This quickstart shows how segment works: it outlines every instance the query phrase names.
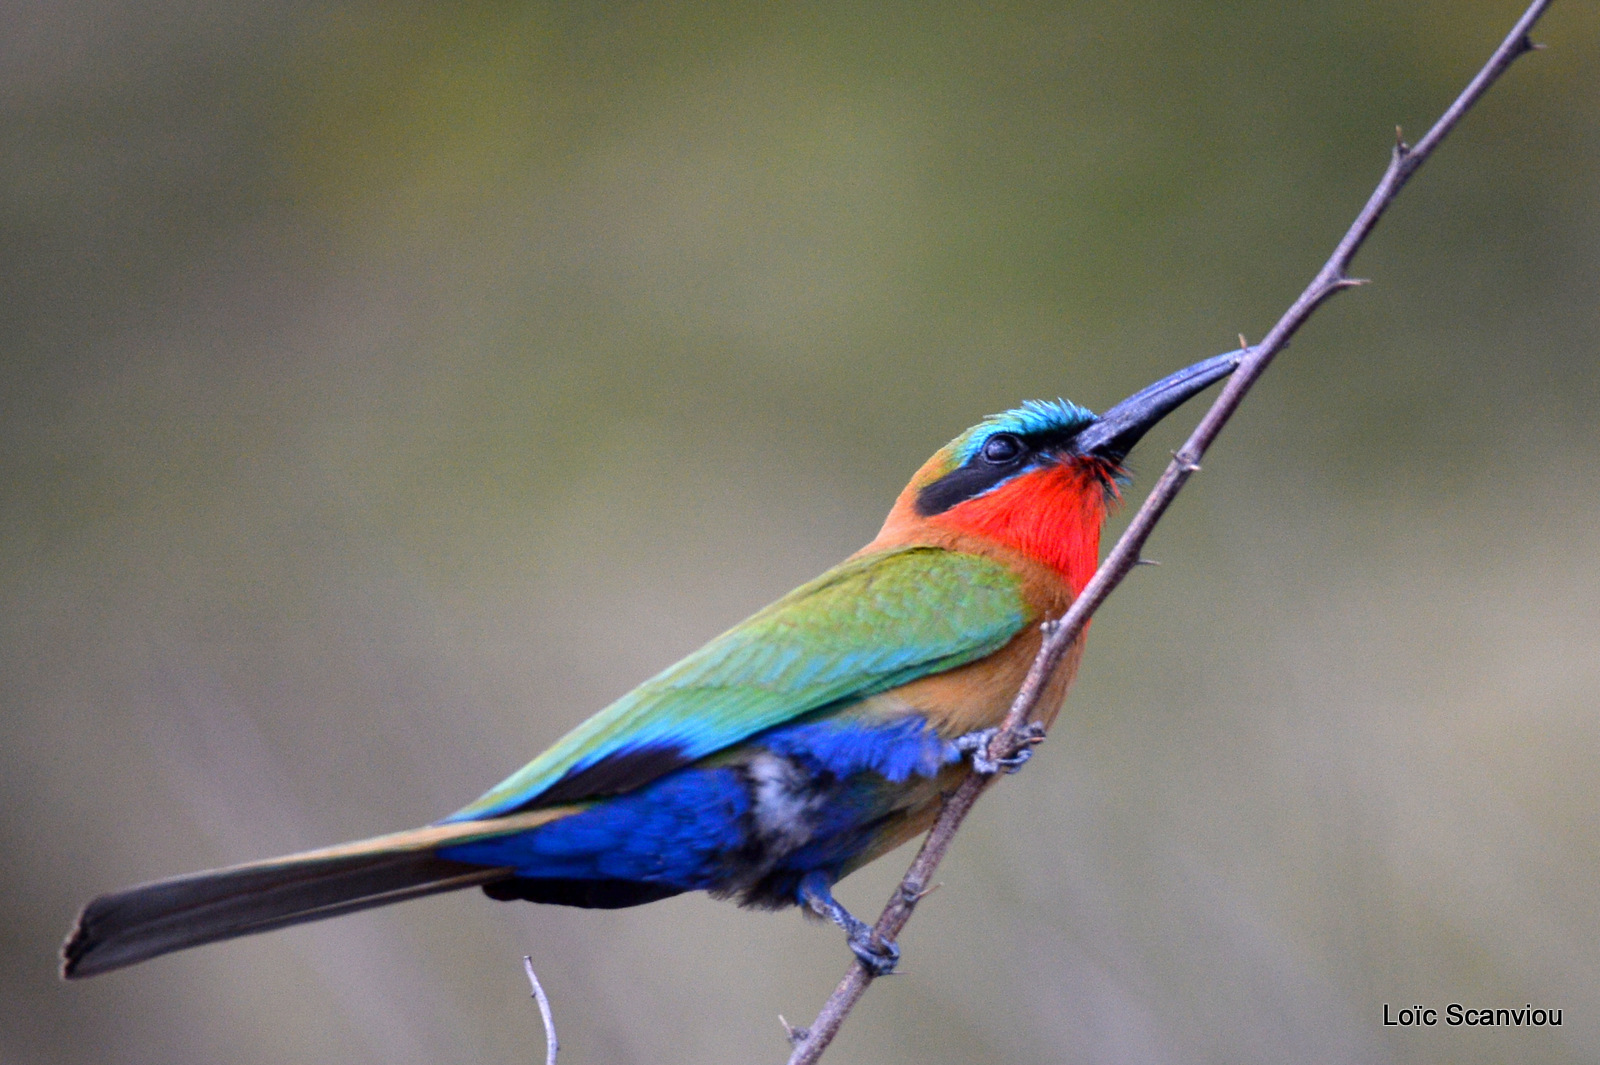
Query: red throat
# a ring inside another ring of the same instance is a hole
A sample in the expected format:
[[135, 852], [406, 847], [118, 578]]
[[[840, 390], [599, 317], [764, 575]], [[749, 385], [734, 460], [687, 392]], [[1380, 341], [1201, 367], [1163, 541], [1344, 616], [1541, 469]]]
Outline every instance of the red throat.
[[955, 506], [934, 520], [998, 542], [1048, 565], [1061, 574], [1076, 595], [1092, 577], [1098, 565], [1100, 529], [1108, 511], [1107, 477], [1079, 462], [1068, 461], [1017, 477], [989, 493]]

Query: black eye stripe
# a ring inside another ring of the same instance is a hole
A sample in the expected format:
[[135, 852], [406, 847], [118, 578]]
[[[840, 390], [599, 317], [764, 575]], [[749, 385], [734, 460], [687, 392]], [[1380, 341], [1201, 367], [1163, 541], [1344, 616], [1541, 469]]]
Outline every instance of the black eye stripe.
[[916, 509], [922, 516], [931, 516], [943, 512], [960, 503], [983, 494], [1020, 473], [1036, 453], [1025, 441], [1011, 433], [997, 433], [986, 441], [966, 463], [925, 487], [917, 495]]
[[[967, 500], [981, 495], [1022, 472], [1042, 456], [1048, 461], [1055, 461], [1054, 456], [1074, 451], [1073, 442], [1081, 427], [1022, 434], [1006, 431], [997, 432], [986, 439], [963, 465], [924, 487], [918, 492], [915, 508], [920, 515], [927, 517], [941, 513]], [[1008, 451], [1013, 444], [1017, 452], [1010, 458], [986, 459], [985, 452], [999, 441], [1009, 441], [1000, 448]]]
[[915, 508], [924, 518], [941, 513], [960, 503], [984, 493], [1012, 475], [1013, 471], [1005, 468], [965, 465], [926, 486], [918, 494]]

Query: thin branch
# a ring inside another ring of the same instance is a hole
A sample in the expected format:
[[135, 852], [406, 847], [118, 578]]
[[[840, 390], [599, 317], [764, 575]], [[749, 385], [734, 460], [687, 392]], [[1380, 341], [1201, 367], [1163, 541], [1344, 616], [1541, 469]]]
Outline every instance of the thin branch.
[[545, 1031], [547, 1043], [546, 1065], [556, 1065], [559, 1043], [554, 1023], [552, 1010], [550, 1002], [536, 975], [530, 956], [524, 956], [524, 969], [530, 983], [533, 996], [537, 1001]]
[[[1200, 469], [1200, 460], [1269, 364], [1320, 305], [1337, 292], [1365, 283], [1347, 276], [1350, 262], [1403, 186], [1462, 117], [1518, 57], [1537, 48], [1527, 34], [1549, 6], [1550, 0], [1534, 0], [1499, 47], [1422, 139], [1412, 148], [1398, 136], [1386, 172], [1324, 266], [1259, 344], [1247, 348], [1238, 367], [1184, 445], [1178, 451], [1115, 546], [1062, 618], [1043, 624], [1043, 643], [987, 755], [992, 759], [1006, 758], [1042, 739], [1042, 726], [1032, 722], [1039, 700], [1060, 661], [1100, 605], [1140, 561], [1140, 553], [1155, 526], [1189, 478]], [[873, 928], [876, 936], [889, 941], [899, 936], [961, 823], [994, 777], [969, 774], [949, 797], [908, 871]], [[809, 1027], [790, 1031], [798, 1036], [788, 1065], [810, 1065], [818, 1061], [874, 976], [856, 961]]]

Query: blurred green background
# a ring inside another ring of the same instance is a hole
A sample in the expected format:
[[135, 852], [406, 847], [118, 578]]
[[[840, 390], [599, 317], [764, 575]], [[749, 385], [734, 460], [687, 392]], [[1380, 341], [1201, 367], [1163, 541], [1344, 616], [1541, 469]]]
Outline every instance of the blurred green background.
[[[134, 882], [412, 826], [450, 812], [617, 694], [871, 538], [895, 491], [929, 452], [987, 412], [1058, 393], [1100, 409], [1165, 372], [1263, 333], [1319, 265], [1382, 171], [1395, 123], [1420, 136], [1521, 10], [1504, 0], [1207, 3], [660, 5], [79, 2], [13, 4], [0, 19], [0, 827], [0, 1062], [528, 1062], [544, 1052], [518, 959], [530, 952], [554, 998], [567, 1063], [782, 1061], [778, 1014], [809, 1019], [848, 957], [834, 930], [690, 896], [614, 914], [491, 903], [470, 892], [182, 954], [78, 985], [58, 983], [53, 954], [78, 904]], [[873, 987], [830, 1062], [1563, 1062], [1600, 1060], [1600, 435], [1600, 15], [1568, 2], [1537, 33], [1552, 48], [1517, 65], [1413, 183], [1356, 265], [1375, 284], [1328, 305], [1264, 381], [1150, 545], [1153, 558], [1101, 612], [1076, 692], [1038, 760], [983, 801], [905, 939], [906, 974]], [[1561, 1029], [1384, 1029], [1383, 1004], [1561, 1007]], [[904, 850], [843, 884], [846, 904], [874, 913], [910, 857]], [[1194, 415], [1186, 412], [1136, 455], [1141, 492]]]

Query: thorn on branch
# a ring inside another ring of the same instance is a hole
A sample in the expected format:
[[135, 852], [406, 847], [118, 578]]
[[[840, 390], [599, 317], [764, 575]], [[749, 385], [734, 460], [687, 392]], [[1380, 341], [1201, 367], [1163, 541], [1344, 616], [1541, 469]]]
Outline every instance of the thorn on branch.
[[1330, 288], [1330, 292], [1336, 292], [1351, 288], [1360, 287], [1370, 283], [1370, 279], [1362, 278], [1358, 278], [1340, 277], [1331, 283]]
[[1133, 566], [1159, 566], [1162, 564], [1157, 560], [1141, 557], [1134, 560]]
[[798, 1046], [810, 1039], [810, 1029], [805, 1027], [797, 1027], [789, 1023], [781, 1013], [778, 1018], [785, 1031], [786, 1037], [791, 1046]]
[[1238, 334], [1238, 339], [1241, 350], [1249, 351], [1250, 346], [1244, 334], [1242, 332]]
[[1396, 136], [1392, 162], [1391, 166], [1403, 168], [1412, 163], [1412, 147], [1404, 139], [1401, 126], [1396, 125]]
[[1184, 456], [1178, 451], [1174, 451], [1170, 453], [1174, 462], [1178, 464], [1179, 469], [1186, 474], [1193, 474], [1201, 471], [1201, 465], [1197, 462]]
[[901, 899], [908, 905], [913, 906], [942, 887], [944, 883], [940, 882], [924, 889], [916, 890], [910, 885], [902, 885], [900, 892]]

